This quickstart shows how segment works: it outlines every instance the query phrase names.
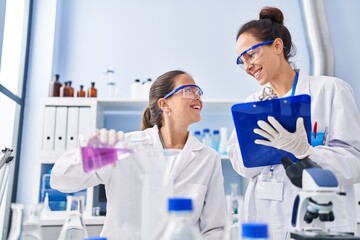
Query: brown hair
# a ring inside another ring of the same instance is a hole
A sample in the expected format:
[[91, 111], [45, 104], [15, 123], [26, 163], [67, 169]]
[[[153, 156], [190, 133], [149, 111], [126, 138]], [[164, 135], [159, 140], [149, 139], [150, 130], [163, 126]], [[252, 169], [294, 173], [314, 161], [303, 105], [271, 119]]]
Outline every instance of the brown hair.
[[264, 41], [273, 40], [277, 38], [283, 39], [284, 47], [284, 56], [287, 61], [296, 54], [296, 50], [294, 45], [292, 42], [290, 33], [287, 28], [283, 24], [284, 16], [280, 9], [272, 7], [265, 7], [260, 11], [259, 16], [259, 20], [253, 20], [248, 22], [241, 26], [241, 27], [237, 34], [236, 39], [237, 41], [241, 34], [247, 32], [251, 34], [260, 41]]
[[175, 71], [170, 71], [163, 74], [156, 79], [152, 85], [150, 89], [149, 96], [149, 102], [146, 108], [143, 113], [142, 120], [141, 130], [152, 127], [156, 124], [160, 129], [162, 126], [162, 115], [161, 110], [158, 106], [158, 100], [163, 97], [174, 89], [176, 77], [183, 74], [187, 74], [186, 72], [178, 70], [173, 70]]

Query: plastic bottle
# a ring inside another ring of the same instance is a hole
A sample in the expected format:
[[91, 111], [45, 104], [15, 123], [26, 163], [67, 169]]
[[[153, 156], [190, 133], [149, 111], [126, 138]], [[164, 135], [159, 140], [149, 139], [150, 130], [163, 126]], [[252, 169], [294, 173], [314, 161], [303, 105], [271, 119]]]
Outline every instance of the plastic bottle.
[[160, 237], [155, 239], [164, 240], [176, 240], [180, 239], [193, 240], [201, 240], [202, 238], [199, 229], [193, 224], [191, 219], [193, 208], [192, 199], [188, 198], [168, 198], [168, 207], [169, 217], [165, 228]]
[[202, 142], [202, 138], [201, 133], [200, 131], [196, 131], [195, 130], [194, 135], [200, 142]]
[[217, 151], [219, 151], [220, 139], [220, 137], [219, 130], [213, 130], [212, 141], [212, 147]]
[[223, 127], [220, 130], [220, 136], [219, 153], [222, 155], [227, 155], [227, 143], [228, 141], [227, 128]]
[[91, 82], [91, 87], [89, 90], [88, 88], [87, 97], [97, 97], [97, 89], [95, 87], [95, 82]]
[[111, 67], [110, 68], [106, 70], [106, 75], [108, 91], [108, 96], [106, 97], [114, 98], [117, 94], [117, 87], [115, 82], [113, 76], [115, 72]]
[[54, 78], [53, 79], [50, 83], [49, 88], [49, 97], [59, 97], [60, 95], [60, 89], [62, 85], [63, 84], [59, 81], [60, 75], [58, 74], [54, 74]]
[[143, 87], [139, 79], [135, 79], [131, 86], [131, 98], [134, 99], [142, 99], [143, 91]]
[[84, 86], [82, 85], [80, 85], [80, 88], [77, 92], [77, 97], [85, 97], [86, 94], [84, 90], [83, 89]]
[[242, 230], [241, 232], [242, 238], [240, 239], [245, 240], [268, 240], [268, 233], [267, 224], [261, 223], [243, 223], [242, 226]]
[[143, 96], [144, 100], [148, 100], [147, 101], [149, 100], [149, 96], [150, 90], [152, 83], [152, 79], [150, 78], [148, 78], [147, 81], [144, 82], [143, 87]]
[[212, 147], [212, 137], [210, 131], [210, 129], [208, 128], [207, 128], [203, 129], [203, 131], [202, 142], [207, 145], [211, 147]]

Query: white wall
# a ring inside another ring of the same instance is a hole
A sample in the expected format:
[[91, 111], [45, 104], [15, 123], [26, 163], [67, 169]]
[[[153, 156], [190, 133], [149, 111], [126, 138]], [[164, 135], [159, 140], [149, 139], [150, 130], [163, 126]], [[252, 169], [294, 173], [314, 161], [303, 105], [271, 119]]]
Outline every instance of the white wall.
[[335, 58], [335, 76], [343, 79], [351, 85], [354, 91], [358, 106], [359, 109], [360, 105], [360, 83], [359, 79], [360, 73], [360, 69], [359, 65], [360, 61], [360, 46], [358, 46], [360, 42], [360, 28], [358, 22], [358, 18], [356, 17], [360, 10], [360, 1], [355, 0], [337, 1], [332, 0], [328, 1], [324, 1], [325, 9]]
[[[207, 99], [232, 99], [241, 100], [258, 88], [256, 81], [248, 77], [235, 63], [235, 38], [240, 25], [252, 19], [257, 19], [260, 10], [264, 5], [276, 6], [283, 10], [286, 25], [292, 34], [293, 40], [297, 48], [297, 55], [295, 59], [296, 65], [305, 71], [309, 71], [309, 55], [306, 45], [299, 1], [244, 0], [212, 1], [201, 0], [195, 1], [186, 0], [182, 1], [166, 0], [136, 2], [128, 0], [34, 0], [34, 19], [32, 29], [35, 33], [31, 40], [30, 74], [28, 79], [23, 144], [18, 194], [18, 202], [30, 202], [32, 177], [36, 152], [35, 141], [38, 137], [37, 123], [39, 119], [38, 98], [47, 96], [51, 75], [49, 65], [52, 65], [52, 74], [60, 72], [62, 81], [71, 80], [76, 90], [81, 83], [88, 87], [91, 81], [98, 81], [102, 71], [110, 65], [114, 68], [124, 96], [130, 97], [130, 85], [135, 78], [146, 79], [150, 77], [154, 79], [159, 75], [169, 70], [180, 69], [189, 72], [203, 89]], [[335, 55], [340, 53], [349, 60], [342, 63], [349, 64], [360, 38], [359, 32], [346, 38], [331, 31], [331, 36], [335, 38]], [[348, 18], [347, 11], [341, 4], [334, 1], [325, 1], [327, 12], [338, 17], [332, 21], [345, 22], [348, 29], [359, 28], [355, 22]], [[46, 23], [56, 27], [55, 49], [52, 62], [36, 57], [39, 52], [45, 54], [42, 44], [51, 45], [53, 30], [46, 27]], [[359, 83], [352, 82], [357, 67], [345, 68], [336, 65], [336, 74], [343, 75], [345, 80], [349, 80], [351, 85]], [[347, 4], [359, 6], [358, 0], [348, 0]], [[337, 23], [339, 31], [345, 31], [345, 26]], [[50, 14], [46, 14], [46, 4], [50, 3]], [[56, 13], [52, 8], [57, 3]], [[336, 3], [335, 8], [327, 5]], [[337, 8], [342, 11], [334, 13]], [[342, 18], [337, 14], [343, 14]]]
[[[111, 64], [116, 72], [116, 79], [120, 82], [123, 95], [130, 97], [129, 89], [131, 84], [136, 77], [145, 80], [149, 77], [154, 78], [167, 71], [175, 69], [182, 69], [192, 74], [198, 84], [204, 89], [204, 98], [217, 99], [242, 99], [258, 88], [256, 81], [248, 77], [235, 63], [235, 39], [237, 31], [242, 23], [251, 19], [258, 18], [258, 11], [265, 5], [274, 3], [274, 1], [241, 1], [237, 0], [225, 1], [178, 1], [174, 0], [146, 1], [139, 3], [135, 1], [126, 1], [108, 0], [102, 1], [92, 0], [62, 1], [62, 18], [59, 45], [58, 66], [54, 66], [53, 71], [61, 74], [62, 80], [73, 80], [75, 88], [79, 88], [80, 82], [89, 87], [91, 81], [98, 81], [102, 71]], [[286, 18], [285, 23], [293, 33], [296, 46], [299, 50], [298, 63], [301, 67], [308, 68], [308, 54], [306, 48], [298, 1], [276, 1], [275, 5], [283, 9]]]

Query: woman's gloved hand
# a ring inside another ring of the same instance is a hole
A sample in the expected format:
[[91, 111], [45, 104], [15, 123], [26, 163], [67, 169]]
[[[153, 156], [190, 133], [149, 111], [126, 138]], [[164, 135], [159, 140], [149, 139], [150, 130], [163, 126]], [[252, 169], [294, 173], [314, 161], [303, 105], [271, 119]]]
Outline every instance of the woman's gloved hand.
[[86, 146], [101, 147], [113, 147], [120, 141], [124, 138], [124, 134], [122, 131], [116, 132], [116, 130], [112, 129], [108, 130], [104, 128], [99, 130], [97, 129], [94, 131], [86, 142]]
[[297, 159], [302, 159], [307, 157], [311, 154], [312, 150], [312, 146], [308, 142], [306, 131], [304, 125], [303, 118], [299, 117], [296, 123], [296, 131], [293, 133], [287, 131], [275, 118], [270, 116], [268, 120], [270, 124], [264, 121], [258, 121], [259, 128], [254, 129], [255, 133], [269, 140], [256, 139], [254, 143], [273, 147], [292, 153]]

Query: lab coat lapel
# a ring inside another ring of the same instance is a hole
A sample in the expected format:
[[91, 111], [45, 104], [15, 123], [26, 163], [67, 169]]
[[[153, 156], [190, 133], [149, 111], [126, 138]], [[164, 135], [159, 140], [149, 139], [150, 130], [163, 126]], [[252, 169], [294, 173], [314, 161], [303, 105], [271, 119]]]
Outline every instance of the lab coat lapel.
[[198, 151], [202, 149], [203, 148], [203, 144], [198, 141], [195, 137], [190, 134], [189, 135], [187, 141], [183, 149], [177, 157], [171, 170], [170, 173], [169, 177], [174, 181], [183, 171], [195, 158], [198, 153]]
[[296, 88], [295, 95], [306, 94], [310, 95], [310, 83], [309, 79], [310, 79], [308, 75], [303, 71], [299, 70], [299, 75], [298, 82]]

